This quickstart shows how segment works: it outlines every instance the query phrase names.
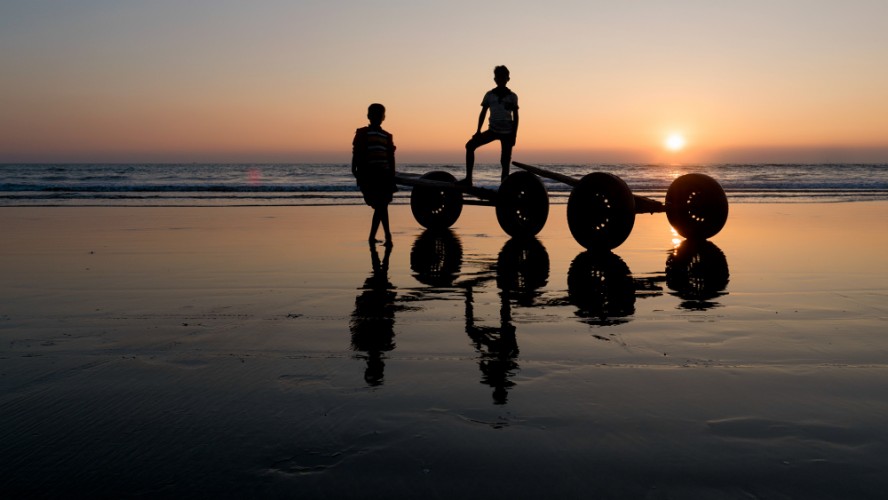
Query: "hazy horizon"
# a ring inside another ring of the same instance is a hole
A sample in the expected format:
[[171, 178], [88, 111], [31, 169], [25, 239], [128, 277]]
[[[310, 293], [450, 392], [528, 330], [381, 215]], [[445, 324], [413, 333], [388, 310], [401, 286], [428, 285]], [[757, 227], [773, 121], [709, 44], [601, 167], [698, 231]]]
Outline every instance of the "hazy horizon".
[[[728, 164], [732, 163], [841, 164], [879, 164], [888, 163], [888, 147], [876, 148], [853, 148], [833, 147], [811, 148], [789, 148], [752, 148], [717, 151], [698, 154], [695, 159], [683, 161], [673, 155], [646, 155], [638, 152], [618, 150], [576, 151], [526, 151], [516, 148], [513, 160], [532, 163], [549, 164], [555, 163], [578, 164], [608, 163], [615, 164]], [[222, 164], [245, 163], [300, 163], [341, 164], [351, 162], [349, 149], [335, 152], [240, 152], [236, 153], [202, 152], [183, 153], [169, 152], [136, 152], [118, 153], [112, 152], [75, 155], [59, 154], [9, 155], [0, 160], [0, 164], [94, 163], [98, 164], [153, 163], [165, 164], [186, 163], [218, 163]], [[406, 152], [399, 151], [397, 163], [464, 164], [463, 151], [428, 151]], [[489, 148], [477, 155], [479, 163], [498, 164], [498, 150]]]

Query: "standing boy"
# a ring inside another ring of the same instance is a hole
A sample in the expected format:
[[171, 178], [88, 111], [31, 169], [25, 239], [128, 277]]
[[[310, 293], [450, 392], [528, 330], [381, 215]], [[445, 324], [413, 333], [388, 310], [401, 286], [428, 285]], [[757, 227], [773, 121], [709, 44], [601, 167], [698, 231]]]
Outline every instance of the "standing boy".
[[369, 238], [370, 244], [377, 243], [376, 235], [380, 222], [383, 227], [386, 247], [391, 247], [393, 243], [389, 225], [388, 206], [391, 202], [395, 186], [394, 180], [395, 164], [393, 136], [380, 127], [385, 118], [385, 109], [382, 104], [374, 103], [368, 107], [367, 117], [369, 121], [369, 126], [357, 129], [353, 142], [352, 172], [363, 195], [366, 204], [374, 209]]
[[[482, 109], [480, 114], [476, 133], [466, 144], [466, 178], [459, 183], [472, 185], [472, 173], [474, 165], [474, 152], [479, 147], [497, 140], [501, 142], [501, 160], [502, 170], [501, 181], [505, 180], [509, 173], [512, 149], [515, 144], [519, 121], [517, 95], [505, 86], [510, 81], [510, 74], [506, 66], [501, 65], [494, 68], [494, 80], [497, 86], [486, 93], [481, 103]], [[480, 131], [489, 109], [490, 115], [488, 129], [483, 132]]]

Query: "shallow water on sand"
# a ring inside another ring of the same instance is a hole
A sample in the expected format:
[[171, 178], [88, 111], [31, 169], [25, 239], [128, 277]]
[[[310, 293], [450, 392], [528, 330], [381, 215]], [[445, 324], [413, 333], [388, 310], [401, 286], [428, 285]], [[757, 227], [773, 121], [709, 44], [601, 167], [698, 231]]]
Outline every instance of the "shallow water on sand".
[[561, 206], [554, 206], [545, 230], [532, 242], [511, 241], [501, 233], [489, 208], [469, 206], [452, 231], [431, 234], [416, 226], [406, 206], [391, 209], [396, 247], [389, 253], [364, 241], [370, 213], [362, 207], [187, 209], [2, 209], [0, 219], [7, 234], [2, 249], [0, 419], [0, 491], [8, 494], [292, 496], [416, 498], [488, 497], [721, 498], [880, 498], [886, 486], [888, 356], [888, 262], [884, 257], [886, 203], [734, 206], [726, 229], [707, 244], [677, 244], [663, 215], [640, 215], [630, 239], [612, 253], [588, 254], [571, 239]]

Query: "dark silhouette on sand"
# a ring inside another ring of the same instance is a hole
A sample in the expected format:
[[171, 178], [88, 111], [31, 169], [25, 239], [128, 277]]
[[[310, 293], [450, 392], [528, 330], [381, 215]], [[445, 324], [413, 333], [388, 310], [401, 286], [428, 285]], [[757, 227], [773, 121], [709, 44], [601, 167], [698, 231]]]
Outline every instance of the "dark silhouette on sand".
[[[486, 93], [481, 103], [482, 109], [479, 116], [476, 132], [466, 144], [466, 178], [459, 182], [471, 185], [476, 149], [494, 141], [500, 141], [501, 147], [501, 164], [502, 168], [501, 181], [505, 180], [509, 173], [512, 151], [516, 141], [519, 120], [517, 95], [506, 86], [510, 79], [510, 71], [503, 65], [494, 67], [494, 80], [497, 86]], [[487, 130], [481, 131], [486, 116], [489, 110], [490, 116]]]
[[[709, 241], [686, 241], [670, 252], [665, 271], [634, 276], [623, 259], [611, 251], [585, 251], [575, 257], [568, 270], [566, 297], [553, 298], [551, 290], [543, 294], [549, 278], [550, 266], [548, 252], [539, 240], [514, 238], [505, 243], [496, 260], [472, 258], [470, 269], [466, 269], [461, 241], [452, 231], [428, 229], [416, 238], [411, 252], [410, 262], [414, 277], [429, 288], [417, 292], [412, 300], [454, 300], [454, 293], [461, 291], [465, 309], [465, 331], [475, 349], [482, 383], [492, 387], [493, 404], [507, 404], [511, 390], [515, 387], [514, 377], [520, 370], [520, 352], [513, 315], [514, 308], [553, 307], [573, 306], [581, 322], [597, 328], [623, 324], [631, 321], [636, 311], [636, 301], [664, 295], [664, 281], [684, 301], [677, 307], [700, 309], [719, 306], [710, 299], [723, 295], [728, 281], [727, 262], [720, 250]], [[499, 307], [497, 319], [478, 317], [479, 297], [483, 297], [481, 305], [489, 306], [489, 295], [492, 282], [496, 284]]]
[[726, 256], [714, 243], [706, 240], [685, 240], [669, 254], [666, 263], [666, 283], [668, 288], [673, 290], [673, 295], [683, 299], [680, 308], [695, 310], [705, 310], [721, 305], [713, 299], [727, 294], [726, 289], [729, 282], [729, 271]]
[[463, 251], [459, 238], [449, 229], [427, 229], [416, 238], [412, 247], [410, 257], [410, 264], [413, 275], [420, 283], [434, 287], [451, 287], [460, 274], [462, 265]]
[[482, 374], [481, 382], [490, 386], [493, 390], [492, 396], [495, 404], [506, 404], [508, 400], [508, 392], [515, 384], [511, 379], [519, 370], [518, 358], [519, 352], [516, 335], [516, 328], [512, 323], [510, 294], [508, 290], [500, 290], [500, 311], [499, 326], [485, 326], [476, 324], [474, 312], [473, 287], [465, 286], [465, 329], [478, 354], [478, 363]]
[[374, 103], [369, 106], [367, 116], [369, 122], [368, 126], [357, 129], [353, 141], [352, 172], [362, 193], [366, 204], [374, 209], [369, 238], [370, 243], [376, 243], [376, 233], [381, 222], [384, 231], [386, 247], [393, 245], [389, 224], [388, 207], [396, 190], [394, 178], [395, 170], [395, 147], [392, 135], [380, 127], [385, 118], [385, 109], [382, 104]]
[[635, 312], [636, 286], [628, 266], [620, 257], [610, 251], [586, 251], [578, 255], [572, 262], [568, 271], [568, 301], [577, 307], [576, 315], [584, 322], [596, 326], [606, 326], [626, 323]]
[[367, 364], [364, 379], [369, 386], [377, 386], [382, 384], [384, 379], [384, 353], [395, 349], [394, 335], [395, 313], [397, 309], [395, 287], [388, 279], [388, 269], [391, 247], [386, 245], [382, 261], [374, 244], [370, 245], [372, 270], [361, 289], [363, 291], [355, 298], [355, 307], [349, 326], [351, 333], [351, 350], [365, 353], [356, 357], [366, 359]]
[[683, 309], [704, 310], [720, 306], [713, 299], [727, 294], [726, 290], [729, 279], [727, 260], [719, 248], [708, 240], [685, 240], [676, 248], [669, 251], [665, 271], [648, 277], [633, 276], [629, 268], [622, 259], [611, 251], [587, 251], [580, 254], [573, 260], [568, 271], [568, 301], [577, 307], [576, 315], [585, 323], [594, 326], [618, 325], [630, 321], [635, 312], [635, 300], [663, 295], [663, 281], [673, 294], [683, 300], [678, 307]]
[[[454, 293], [461, 290], [465, 308], [465, 331], [478, 355], [477, 360], [481, 374], [481, 383], [492, 387], [493, 404], [507, 404], [509, 391], [515, 384], [512, 379], [520, 368], [518, 361], [519, 351], [516, 326], [512, 323], [512, 310], [513, 306], [534, 307], [543, 287], [547, 284], [549, 273], [549, 258], [545, 247], [536, 239], [511, 239], [504, 245], [495, 262], [491, 260], [479, 262], [481, 269], [463, 270], [463, 251], [459, 239], [449, 230], [426, 230], [415, 241], [410, 255], [411, 268], [417, 281], [429, 286], [417, 299], [424, 300], [437, 296], [451, 301]], [[490, 285], [495, 283], [498, 290], [499, 306], [498, 321], [492, 326], [476, 316], [476, 295], [480, 292], [489, 293]]]
[[484, 278], [464, 282], [466, 331], [478, 354], [478, 364], [482, 374], [481, 382], [493, 388], [492, 396], [494, 404], [501, 405], [508, 403], [509, 390], [516, 385], [512, 379], [520, 369], [518, 359], [520, 354], [516, 334], [517, 330], [512, 321], [512, 304], [528, 307], [534, 307], [534, 300], [539, 294], [539, 290], [547, 284], [549, 272], [549, 258], [544, 246], [537, 239], [510, 239], [500, 251], [495, 267], [495, 276], [500, 299], [499, 326], [478, 325], [474, 312], [474, 287], [481, 284]]

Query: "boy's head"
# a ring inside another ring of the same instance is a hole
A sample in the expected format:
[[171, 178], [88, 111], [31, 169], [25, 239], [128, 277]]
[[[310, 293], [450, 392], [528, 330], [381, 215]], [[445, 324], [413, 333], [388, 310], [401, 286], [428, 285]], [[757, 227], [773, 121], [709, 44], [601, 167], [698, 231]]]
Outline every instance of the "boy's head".
[[501, 86], [506, 84], [510, 79], [510, 73], [507, 67], [503, 65], [499, 65], [494, 68], [494, 79], [497, 84]]
[[368, 108], [367, 117], [370, 122], [377, 125], [382, 123], [385, 118], [385, 108], [382, 104], [376, 103], [372, 103]]

